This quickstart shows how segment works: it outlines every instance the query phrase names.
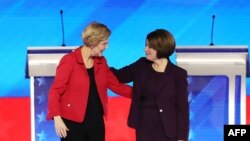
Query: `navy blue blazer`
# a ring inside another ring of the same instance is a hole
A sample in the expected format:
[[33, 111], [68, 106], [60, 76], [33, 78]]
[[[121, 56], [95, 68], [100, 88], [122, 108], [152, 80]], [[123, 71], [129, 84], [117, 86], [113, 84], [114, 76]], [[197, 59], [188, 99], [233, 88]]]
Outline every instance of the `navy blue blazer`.
[[[157, 93], [157, 102], [163, 125], [164, 129], [164, 132], [167, 137], [177, 139], [188, 140], [189, 128], [189, 111], [188, 94], [187, 71], [173, 64], [169, 61], [165, 70], [163, 77], [159, 80], [160, 82], [158, 86], [155, 90]], [[133, 63], [118, 70], [113, 68], [111, 69], [121, 82], [126, 83], [133, 82], [133, 92], [131, 105], [129, 113], [128, 121], [128, 125], [133, 128], [137, 128], [139, 123], [139, 119], [140, 112], [139, 108], [140, 98], [144, 84], [145, 83], [156, 83], [154, 82], [146, 82], [145, 79], [152, 68], [152, 62], [143, 57]]]

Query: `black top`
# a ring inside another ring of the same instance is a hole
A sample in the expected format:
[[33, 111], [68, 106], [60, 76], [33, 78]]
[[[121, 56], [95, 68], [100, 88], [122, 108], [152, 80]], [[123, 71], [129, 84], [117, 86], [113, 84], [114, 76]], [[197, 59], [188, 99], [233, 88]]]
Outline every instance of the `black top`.
[[87, 124], [93, 124], [97, 125], [102, 124], [103, 116], [103, 109], [99, 96], [96, 85], [94, 74], [94, 67], [87, 69], [87, 70], [89, 77], [90, 84], [89, 91], [88, 103], [87, 106], [85, 118], [84, 122]]
[[[142, 89], [142, 93], [140, 97], [141, 104], [139, 105], [143, 108], [157, 108], [157, 104], [156, 97], [157, 94], [156, 89], [159, 84], [160, 79], [164, 73], [160, 72], [156, 72], [151, 66], [150, 72], [145, 79], [145, 81], [144, 85]], [[150, 82], [155, 82], [153, 83]]]

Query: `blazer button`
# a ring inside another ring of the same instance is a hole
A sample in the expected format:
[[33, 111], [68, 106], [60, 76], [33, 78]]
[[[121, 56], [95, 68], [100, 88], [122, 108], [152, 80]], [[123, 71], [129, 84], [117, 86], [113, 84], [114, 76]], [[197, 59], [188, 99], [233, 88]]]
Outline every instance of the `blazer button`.
[[163, 112], [163, 109], [160, 109], [159, 112]]
[[67, 107], [70, 107], [72, 105], [68, 104], [67, 103]]

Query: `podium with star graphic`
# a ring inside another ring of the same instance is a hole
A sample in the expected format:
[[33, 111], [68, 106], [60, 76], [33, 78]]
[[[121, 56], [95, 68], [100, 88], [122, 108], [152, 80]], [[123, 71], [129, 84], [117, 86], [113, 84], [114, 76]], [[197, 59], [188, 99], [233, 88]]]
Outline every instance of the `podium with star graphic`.
[[[65, 54], [73, 51], [73, 50], [79, 46], [69, 46], [65, 47], [59, 46], [54, 47], [28, 47], [27, 52], [26, 77], [30, 79], [31, 118], [31, 141], [59, 141], [60, 139], [56, 135], [54, 127], [54, 124], [52, 120], [48, 121], [46, 120], [47, 110], [47, 97], [49, 90], [54, 78], [57, 66], [60, 60]], [[108, 103], [109, 114], [108, 118], [113, 120], [105, 120], [105, 129], [106, 131], [105, 140], [112, 141], [116, 141], [121, 139], [124, 141], [135, 141], [135, 131], [127, 126], [127, 118], [131, 100], [118, 96], [109, 90], [108, 91], [108, 97], [109, 105]], [[121, 104], [124, 106], [116, 106]], [[119, 129], [119, 132], [116, 130]]]
[[31, 110], [31, 141], [58, 141], [60, 140], [56, 135], [54, 128], [54, 124], [53, 121], [46, 121], [47, 107], [47, 95], [50, 87], [53, 81], [55, 74], [56, 68], [62, 56], [76, 48], [75, 46], [67, 47], [56, 46], [54, 47], [28, 47], [27, 52], [26, 76], [26, 77], [30, 79], [30, 88]]
[[[207, 140], [223, 140], [223, 128], [224, 124], [246, 124], [246, 77], [248, 77], [249, 70], [248, 47], [246, 46], [178, 46], [176, 50], [176, 64], [181, 67], [187, 70], [188, 74], [190, 111], [190, 141]], [[56, 68], [62, 56], [76, 48], [75, 46], [69, 47], [59, 47], [28, 47], [27, 52], [26, 78], [27, 76], [30, 80], [31, 114], [31, 137], [32, 141], [59, 141], [59, 139], [56, 135], [53, 121], [46, 121], [45, 119], [47, 112], [47, 95], [55, 74]], [[114, 116], [117, 117], [117, 112], [119, 111], [123, 113], [127, 113], [120, 109], [115, 109], [117, 103], [121, 103], [119, 97], [111, 97], [109, 103], [114, 104], [110, 108], [111, 116], [113, 111]], [[107, 137], [111, 137], [111, 133], [118, 128], [111, 131], [112, 127], [120, 125], [121, 120], [125, 122], [127, 116], [121, 115], [123, 118], [118, 118], [119, 123], [117, 125], [114, 119], [108, 122], [105, 126], [109, 127], [107, 133]], [[127, 130], [120, 133], [124, 135], [123, 140], [127, 135]], [[126, 100], [127, 107], [129, 107], [129, 102]], [[135, 136], [132, 132], [129, 136]], [[125, 141], [131, 141], [134, 139], [128, 139]]]
[[223, 126], [226, 124], [246, 124], [246, 78], [248, 75], [249, 70], [248, 53], [248, 46], [178, 46], [176, 50], [176, 61], [177, 65], [187, 70], [188, 74], [189, 90], [190, 114], [190, 141], [207, 140], [223, 140]]

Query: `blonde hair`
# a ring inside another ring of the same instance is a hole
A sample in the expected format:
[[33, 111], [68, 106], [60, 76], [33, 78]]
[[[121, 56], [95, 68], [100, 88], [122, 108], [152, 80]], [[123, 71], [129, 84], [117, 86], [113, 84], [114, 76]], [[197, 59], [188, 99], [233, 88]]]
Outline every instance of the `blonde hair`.
[[90, 47], [95, 46], [101, 41], [107, 40], [111, 34], [111, 30], [105, 25], [101, 23], [95, 22], [93, 22], [89, 24], [82, 33], [82, 38], [85, 45]]

